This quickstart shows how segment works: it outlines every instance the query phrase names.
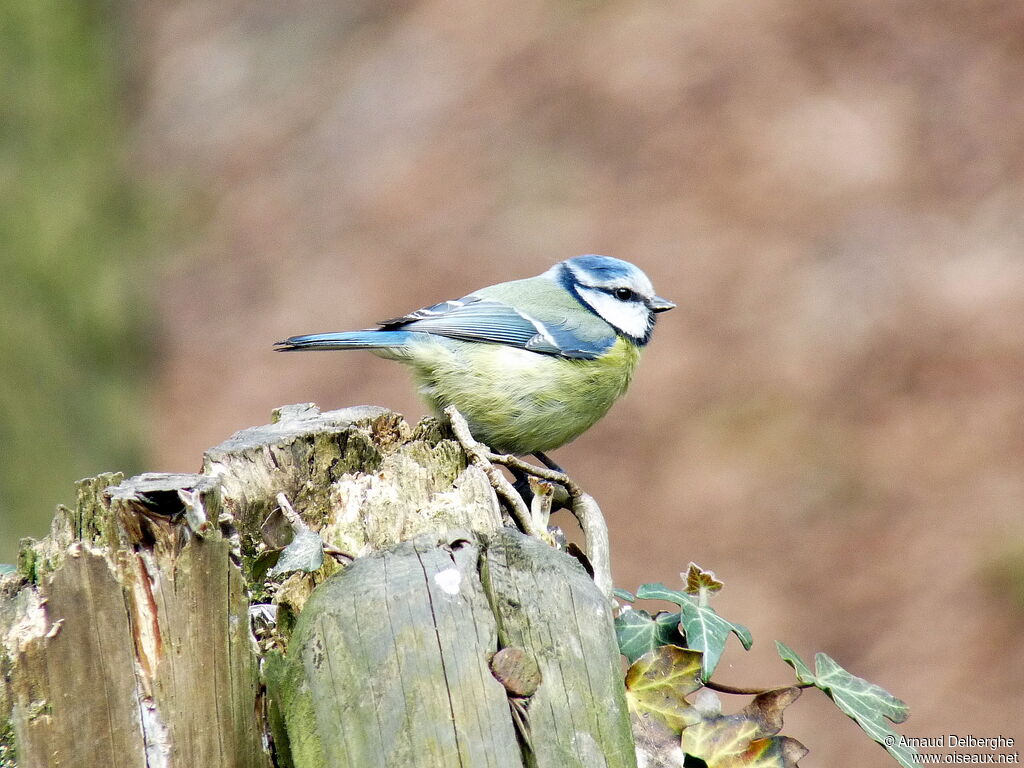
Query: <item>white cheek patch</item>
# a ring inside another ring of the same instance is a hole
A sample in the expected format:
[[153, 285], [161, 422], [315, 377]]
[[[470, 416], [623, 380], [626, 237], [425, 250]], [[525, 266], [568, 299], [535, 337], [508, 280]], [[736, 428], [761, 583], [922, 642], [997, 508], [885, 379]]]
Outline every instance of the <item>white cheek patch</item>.
[[602, 291], [579, 286], [578, 290], [581, 297], [607, 322], [630, 337], [643, 338], [649, 332], [650, 314], [646, 306], [638, 302], [623, 302]]

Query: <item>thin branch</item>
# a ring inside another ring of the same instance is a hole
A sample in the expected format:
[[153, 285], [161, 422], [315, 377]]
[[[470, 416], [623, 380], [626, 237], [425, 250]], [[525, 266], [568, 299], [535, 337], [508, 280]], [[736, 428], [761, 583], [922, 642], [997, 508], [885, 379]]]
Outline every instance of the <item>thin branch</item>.
[[537, 466], [510, 454], [491, 454], [489, 459], [493, 462], [546, 481], [562, 485], [571, 496], [576, 497], [584, 492], [566, 473]]
[[355, 561], [356, 556], [330, 545], [324, 544], [323, 549], [325, 554], [332, 557], [337, 561], [347, 565]]

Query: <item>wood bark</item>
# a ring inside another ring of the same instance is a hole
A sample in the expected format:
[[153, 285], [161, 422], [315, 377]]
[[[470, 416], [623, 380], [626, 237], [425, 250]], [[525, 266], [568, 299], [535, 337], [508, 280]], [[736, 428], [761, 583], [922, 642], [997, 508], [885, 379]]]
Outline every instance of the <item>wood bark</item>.
[[[635, 767], [611, 607], [577, 560], [509, 527], [484, 471], [467, 464], [460, 446], [432, 419], [413, 428], [385, 409], [363, 407], [323, 413], [308, 405], [279, 409], [272, 424], [242, 431], [206, 454], [200, 474], [105, 475], [81, 482], [75, 509], [59, 508], [48, 537], [24, 543], [17, 572], [0, 578], [0, 766], [196, 766], [252, 768], [336, 766]], [[523, 681], [492, 673], [492, 656], [501, 649], [514, 649], [512, 676], [525, 669]], [[280, 552], [290, 538], [313, 542], [313, 560], [295, 545]], [[273, 569], [274, 561], [309, 567], [284, 574]]]

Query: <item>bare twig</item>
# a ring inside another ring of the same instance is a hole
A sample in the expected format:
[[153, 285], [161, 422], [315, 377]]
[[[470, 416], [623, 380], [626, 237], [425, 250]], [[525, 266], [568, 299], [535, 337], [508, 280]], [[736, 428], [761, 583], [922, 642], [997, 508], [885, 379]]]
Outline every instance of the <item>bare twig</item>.
[[323, 549], [325, 554], [332, 557], [337, 561], [345, 565], [351, 564], [357, 557], [336, 547], [324, 544]]
[[586, 538], [588, 557], [594, 569], [594, 580], [601, 591], [611, 600], [613, 595], [613, 586], [610, 567], [610, 548], [607, 527], [600, 509], [595, 499], [587, 493], [564, 472], [538, 467], [511, 455], [492, 455], [491, 461], [537, 478], [561, 485], [569, 495], [569, 509], [578, 520]]
[[510, 454], [492, 454], [490, 458], [492, 462], [556, 484], [562, 485], [572, 497], [583, 493], [582, 489], [565, 473], [543, 467], [539, 467]]
[[602, 513], [595, 499], [587, 493], [578, 490], [575, 494], [571, 492], [572, 504], [570, 509], [579, 522], [586, 538], [587, 554], [594, 571], [594, 582], [611, 603], [613, 599], [614, 586], [612, 581], [610, 561], [610, 545], [607, 527]]
[[292, 528], [295, 533], [308, 530], [309, 526], [305, 523], [294, 509], [286, 496], [283, 492], [279, 492], [276, 497], [280, 510]]
[[547, 530], [550, 518], [555, 487], [552, 483], [530, 476], [529, 481], [530, 487], [533, 493], [533, 497], [531, 501], [530, 510], [535, 526], [540, 529]]

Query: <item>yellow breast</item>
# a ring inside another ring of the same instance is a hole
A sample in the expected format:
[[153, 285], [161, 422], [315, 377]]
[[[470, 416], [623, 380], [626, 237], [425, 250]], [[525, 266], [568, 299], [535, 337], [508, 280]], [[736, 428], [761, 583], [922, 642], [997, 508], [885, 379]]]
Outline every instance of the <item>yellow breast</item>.
[[423, 395], [436, 411], [453, 404], [466, 418], [475, 437], [497, 451], [521, 454], [552, 450], [576, 438], [607, 413], [612, 404], [626, 391], [639, 359], [639, 348], [620, 338], [604, 356], [594, 360], [565, 359], [498, 344], [478, 344], [459, 342], [426, 345], [409, 359]]

